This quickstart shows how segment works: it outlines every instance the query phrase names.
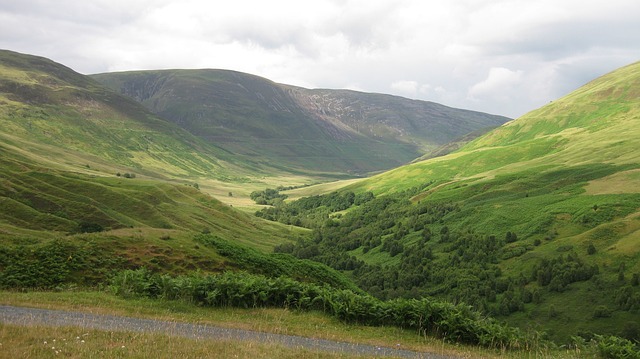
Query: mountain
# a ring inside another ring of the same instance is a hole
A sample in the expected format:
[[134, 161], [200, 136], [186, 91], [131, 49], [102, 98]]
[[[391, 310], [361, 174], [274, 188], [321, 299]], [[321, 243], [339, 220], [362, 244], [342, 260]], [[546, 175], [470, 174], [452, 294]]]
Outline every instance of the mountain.
[[123, 94], [134, 98], [160, 117], [167, 119], [196, 136], [240, 156], [271, 165], [297, 171], [359, 174], [391, 168], [407, 163], [428, 151], [471, 132], [498, 126], [508, 120], [504, 117], [446, 107], [435, 103], [405, 99], [400, 97], [343, 90], [312, 90], [276, 83], [260, 77], [232, 71], [218, 70], [162, 70], [98, 74], [91, 77]]
[[[417, 162], [350, 184], [333, 194], [291, 202], [286, 207], [263, 210], [260, 216], [288, 223], [299, 223], [314, 229], [315, 240], [279, 249], [306, 258], [311, 258], [350, 272], [363, 288], [383, 298], [427, 295], [466, 303], [518, 326], [544, 330], [548, 336], [562, 343], [570, 342], [573, 334], [589, 340], [596, 333], [608, 333], [639, 340], [640, 273], [640, 63], [635, 63], [598, 78], [566, 96], [478, 137], [450, 154]], [[313, 189], [297, 189], [291, 196], [300, 196]]]

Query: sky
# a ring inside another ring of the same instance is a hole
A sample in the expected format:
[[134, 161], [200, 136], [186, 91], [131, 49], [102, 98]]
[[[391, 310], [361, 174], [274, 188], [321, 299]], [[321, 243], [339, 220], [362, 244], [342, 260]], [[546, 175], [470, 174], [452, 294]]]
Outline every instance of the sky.
[[640, 60], [640, 0], [630, 0], [283, 0], [0, 0], [0, 48], [49, 58], [84, 74], [131, 70], [179, 68], [210, 68], [235, 70], [261, 76], [277, 82], [311, 88], [331, 88], [383, 93], [436, 102], [449, 106], [503, 115], [515, 118], [562, 96], [593, 79], [617, 68]]

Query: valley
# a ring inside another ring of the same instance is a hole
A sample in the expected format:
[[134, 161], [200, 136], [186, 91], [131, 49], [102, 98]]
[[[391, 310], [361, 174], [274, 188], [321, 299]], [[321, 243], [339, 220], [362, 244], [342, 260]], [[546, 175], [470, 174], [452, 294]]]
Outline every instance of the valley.
[[[18, 298], [21, 291], [50, 295], [88, 291], [90, 297], [109, 296], [114, 303], [133, 301], [172, 306], [196, 305], [187, 311], [239, 308], [286, 311], [282, 316], [317, 315], [354, 327], [402, 328], [425, 340], [464, 344], [446, 353], [463, 356], [515, 355], [541, 351], [553, 357], [567, 354], [560, 347], [606, 357], [610, 348], [637, 354], [640, 335], [640, 63], [632, 64], [589, 82], [577, 90], [515, 120], [393, 96], [344, 90], [304, 89], [237, 72], [218, 70], [165, 70], [83, 75], [48, 59], [2, 50], [0, 54], [0, 281], [3, 297]], [[13, 299], [3, 304], [27, 304], [32, 299]]]

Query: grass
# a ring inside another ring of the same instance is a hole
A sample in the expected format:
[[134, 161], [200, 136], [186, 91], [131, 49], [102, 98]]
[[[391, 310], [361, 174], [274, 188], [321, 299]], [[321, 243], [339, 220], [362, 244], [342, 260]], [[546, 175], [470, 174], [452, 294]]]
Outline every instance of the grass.
[[[174, 238], [180, 238], [207, 230], [225, 239], [235, 241], [268, 252], [276, 245], [306, 235], [304, 230], [265, 221], [234, 209], [218, 201], [192, 185], [175, 181], [159, 180], [144, 176], [131, 179], [91, 172], [86, 167], [84, 172], [69, 172], [63, 169], [45, 168], [12, 155], [4, 156], [0, 148], [0, 173], [4, 179], [0, 185], [0, 200], [5, 210], [0, 211], [0, 239], [20, 237], [26, 235], [38, 238], [64, 237], [76, 231], [80, 222], [98, 223], [106, 231], [93, 237], [99, 241], [103, 238], [131, 238], [151, 244], [166, 234]], [[187, 248], [192, 244], [176, 241]], [[238, 198], [241, 194], [237, 192], [233, 198]]]
[[[465, 358], [520, 357], [561, 357], [568, 358], [579, 357], [573, 349], [568, 351], [543, 349], [538, 353], [516, 352], [503, 352], [445, 343], [439, 340], [427, 337], [421, 337], [412, 331], [389, 327], [372, 327], [348, 325], [318, 313], [302, 313], [290, 310], [257, 308], [251, 309], [221, 308], [200, 308], [184, 302], [141, 299], [124, 299], [102, 292], [11, 292], [3, 291], [0, 297], [1, 304], [117, 315], [203, 324], [211, 324], [231, 328], [246, 329], [281, 334], [296, 335], [380, 346], [395, 347], [400, 344], [400, 348]], [[163, 349], [148, 346], [153, 342], [152, 338], [165, 338], [156, 334], [134, 334], [128, 333], [116, 334], [96, 332], [95, 336], [107, 336], [96, 344], [96, 350], [107, 347], [109, 342], [130, 347], [138, 345], [145, 348], [147, 355], [151, 349], [155, 353], [163, 353]], [[41, 343], [48, 338], [66, 338], [70, 340], [87, 332], [71, 329], [68, 336], [53, 334], [59, 332], [49, 328], [43, 328], [32, 331], [42, 333], [29, 338], [30, 346], [36, 347], [27, 350], [40, 350], [42, 354], [50, 350]], [[269, 346], [255, 345], [257, 357], [273, 358], [291, 355], [320, 355], [318, 354], [279, 348], [285, 352], [275, 355], [267, 354]], [[30, 336], [27, 332], [15, 326], [3, 326], [1, 340], [4, 348], [10, 340], [4, 337], [13, 338], [22, 335]], [[207, 343], [184, 339], [179, 339], [177, 343], [185, 343], [185, 348], [180, 344], [166, 350], [183, 350], [192, 345], [196, 348]], [[207, 345], [243, 345], [234, 342], [226, 344], [222, 343], [210, 343]], [[116, 335], [119, 340], [109, 339], [109, 335]]]
[[68, 327], [23, 326], [0, 324], [0, 340], [3, 356], [21, 358], [55, 358], [59, 357], [76, 358], [196, 358], [210, 357], [214, 352], [216, 358], [226, 359], [245, 358], [312, 358], [316, 359], [363, 358], [364, 356], [318, 352], [295, 348], [288, 348], [278, 344], [206, 339], [191, 339], [160, 334], [146, 333], [105, 331]]

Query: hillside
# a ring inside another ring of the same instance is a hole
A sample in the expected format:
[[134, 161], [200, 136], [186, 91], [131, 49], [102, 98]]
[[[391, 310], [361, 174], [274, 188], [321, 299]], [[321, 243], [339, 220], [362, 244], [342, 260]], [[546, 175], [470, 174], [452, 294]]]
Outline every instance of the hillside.
[[304, 258], [312, 258], [349, 272], [363, 288], [383, 298], [429, 295], [464, 302], [521, 327], [542, 329], [559, 342], [569, 342], [569, 336], [579, 334], [588, 339], [595, 333], [610, 333], [638, 340], [640, 298], [640, 95], [640, 63], [635, 63], [597, 79], [566, 96], [486, 134], [448, 155], [415, 163], [348, 185], [337, 193], [312, 197], [260, 212], [261, 217], [300, 224], [314, 229], [315, 241], [277, 248]]
[[325, 267], [287, 257], [273, 257], [267, 254], [276, 245], [297, 240], [307, 235], [307, 231], [267, 222], [236, 210], [201, 191], [196, 181], [204, 178], [252, 185], [247, 177], [261, 174], [250, 170], [250, 164], [239, 161], [235, 164], [225, 161], [226, 153], [152, 114], [135, 101], [115, 93], [92, 80], [48, 59], [0, 50], [0, 287], [50, 288], [70, 284], [95, 285], [106, 280], [116, 271], [143, 266], [153, 271], [168, 273], [186, 273], [196, 270], [212, 273], [227, 269], [239, 269], [267, 275], [287, 275], [326, 282], [345, 287], [354, 287], [343, 276]]
[[91, 77], [112, 88], [137, 100], [157, 115], [167, 119], [200, 138], [245, 158], [290, 170], [317, 173], [344, 173], [359, 174], [391, 168], [407, 163], [428, 151], [473, 131], [486, 130], [504, 123], [508, 118], [470, 111], [455, 109], [429, 102], [410, 100], [394, 96], [342, 90], [312, 90], [276, 83], [260, 77], [232, 71], [218, 70], [165, 70], [98, 74]]
[[[114, 93], [87, 77], [46, 59], [5, 51], [0, 53], [0, 116], [2, 123], [2, 142], [4, 146], [16, 146], [25, 155], [39, 161], [50, 159], [49, 164], [57, 166], [83, 166], [88, 162], [103, 160], [119, 166], [123, 171], [155, 171], [171, 176], [200, 176], [225, 177], [235, 175], [228, 165], [220, 163], [219, 158], [224, 157], [224, 151], [202, 142], [185, 131], [152, 115], [134, 101]], [[75, 151], [78, 157], [88, 157], [82, 162], [73, 164], [63, 161], [55, 153], [63, 150]], [[46, 146], [55, 147], [54, 153], [50, 153]]]

